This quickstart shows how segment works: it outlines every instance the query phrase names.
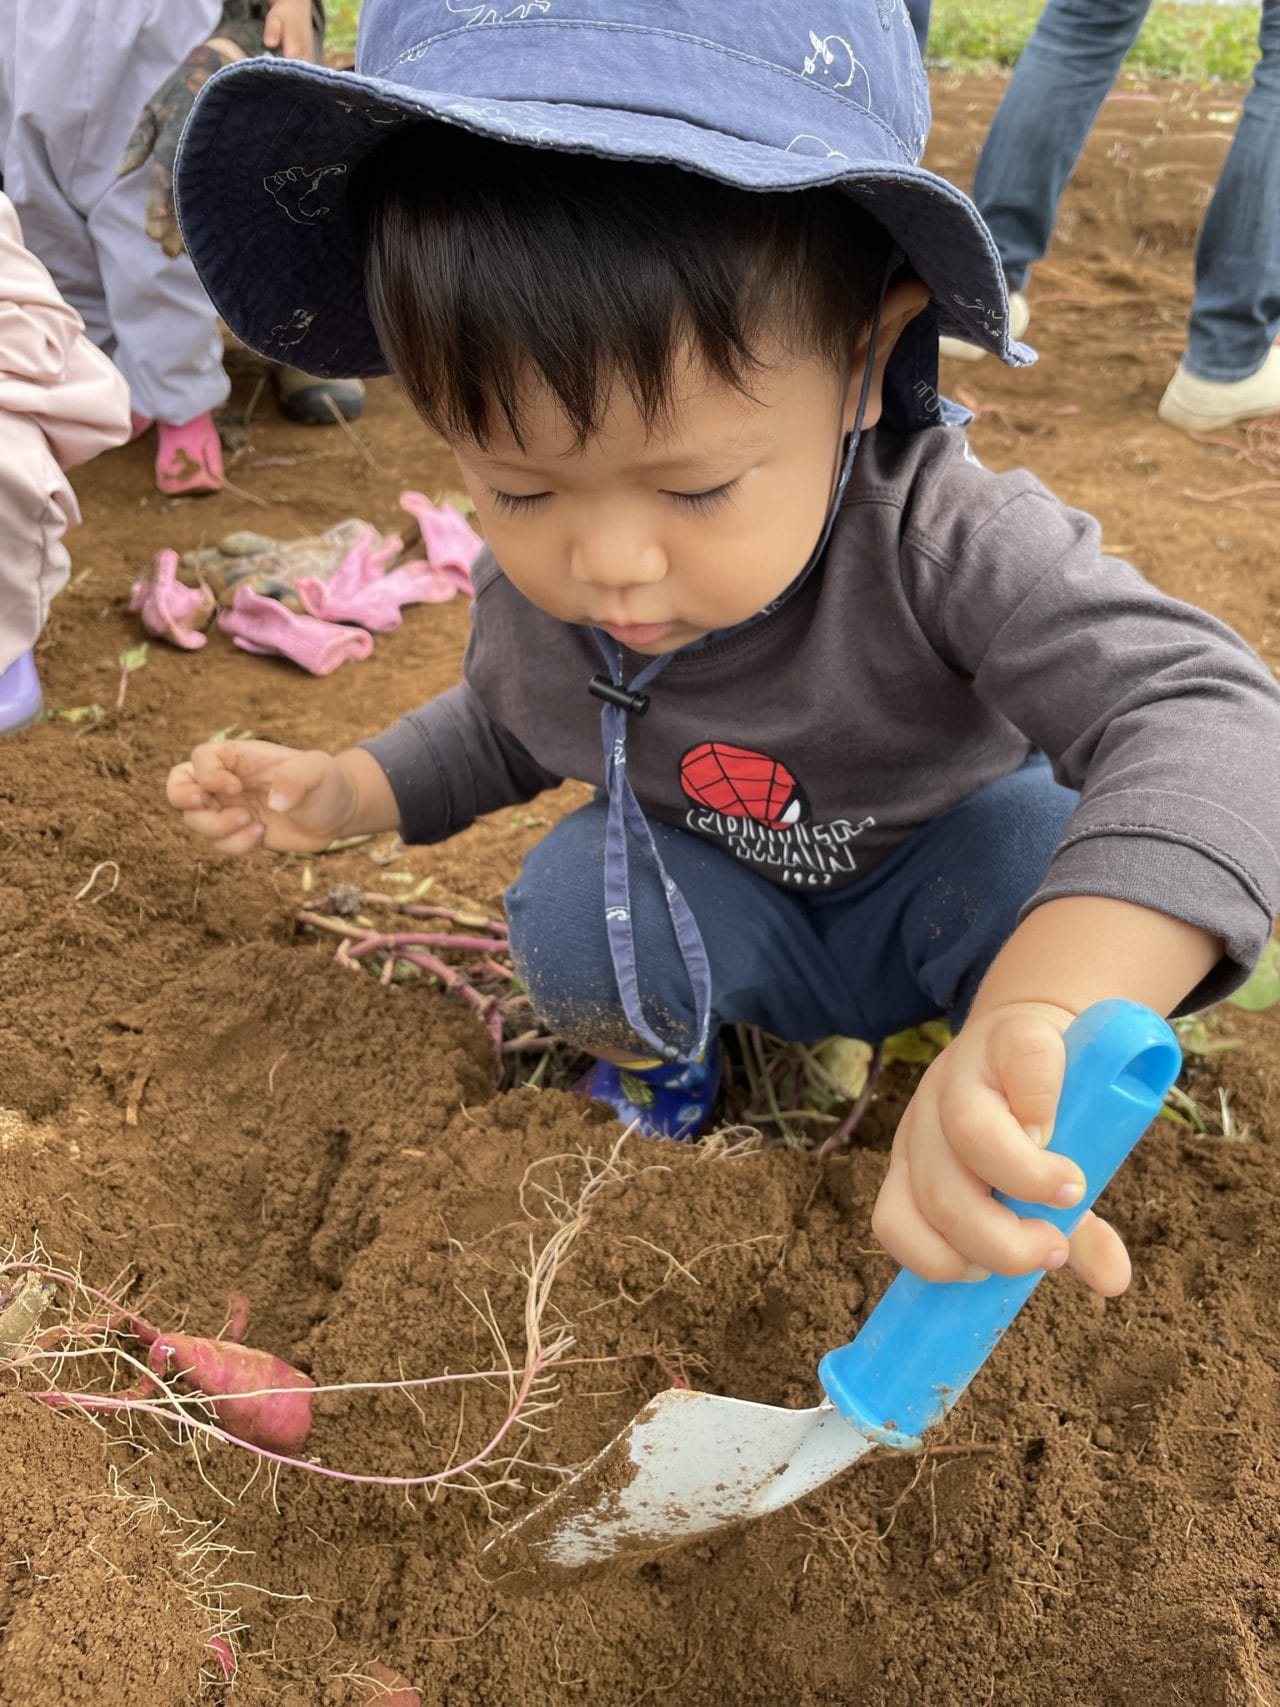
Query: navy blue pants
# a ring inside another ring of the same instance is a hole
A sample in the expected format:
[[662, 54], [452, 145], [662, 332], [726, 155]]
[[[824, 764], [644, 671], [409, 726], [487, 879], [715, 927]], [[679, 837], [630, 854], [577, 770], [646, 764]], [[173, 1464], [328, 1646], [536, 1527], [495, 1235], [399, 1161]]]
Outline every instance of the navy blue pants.
[[[988, 785], [921, 829], [853, 886], [816, 896], [795, 894], [769, 881], [715, 845], [685, 830], [652, 823], [661, 857], [698, 921], [712, 972], [712, 1035], [721, 1024], [752, 1023], [785, 1040], [815, 1040], [834, 1033], [874, 1040], [941, 1014], [960, 1025], [991, 962], [1014, 929], [1022, 906], [1039, 884], [1078, 796], [1054, 781], [1046, 758], [1035, 754], [1021, 769]], [[532, 850], [505, 900], [514, 962], [542, 1020], [585, 1048], [652, 1054], [635, 1036], [622, 1013], [604, 925], [603, 873], [606, 808], [601, 799], [569, 815]], [[632, 911], [641, 996], [646, 1016], [658, 1035], [687, 1052], [695, 1038], [692, 995], [652, 862], [631, 857]]]
[[904, 0], [905, 6], [917, 39], [920, 53], [923, 59], [926, 55], [931, 11], [931, 0]]

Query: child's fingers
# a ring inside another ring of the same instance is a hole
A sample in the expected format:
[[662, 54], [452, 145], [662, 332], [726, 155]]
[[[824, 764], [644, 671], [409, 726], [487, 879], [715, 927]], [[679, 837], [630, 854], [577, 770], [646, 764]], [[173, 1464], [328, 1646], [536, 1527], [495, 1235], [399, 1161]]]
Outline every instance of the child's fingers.
[[1044, 1220], [1021, 1218], [992, 1198], [989, 1184], [963, 1166], [940, 1129], [919, 1121], [906, 1155], [913, 1198], [925, 1219], [970, 1265], [1009, 1276], [1062, 1265], [1068, 1258], [1067, 1241], [1059, 1231]]
[[1125, 1291], [1132, 1277], [1131, 1263], [1124, 1243], [1111, 1225], [1091, 1212], [1084, 1216], [1071, 1238], [1069, 1266], [1089, 1287], [1105, 1296], [1116, 1296]]
[[171, 805], [181, 810], [193, 809], [214, 804], [212, 798], [198, 785], [192, 765], [189, 761], [172, 767], [166, 780], [166, 798]]
[[184, 811], [199, 808], [209, 804], [208, 800], [196, 783], [191, 762], [184, 762], [171, 768], [166, 781], [166, 799], [171, 806]]
[[256, 822], [251, 813], [241, 806], [220, 807], [212, 806], [183, 810], [184, 825], [195, 834], [217, 843], [226, 838], [252, 827]]
[[189, 761], [193, 779], [200, 788], [217, 799], [243, 794], [243, 784], [232, 767], [236, 758], [236, 743], [205, 743], [195, 748]]
[[268, 14], [264, 28], [264, 46], [268, 49], [279, 49], [285, 57], [309, 59], [313, 56], [313, 37], [310, 5], [290, 5], [284, 0], [276, 0]]
[[1024, 1126], [1047, 1135], [1055, 1115], [1065, 1068], [1065, 1045], [1060, 1031], [1048, 1020], [1031, 1012], [1002, 1017], [992, 1030], [986, 1042], [988, 1063], [998, 1089], [1002, 1092], [1015, 1119]]
[[938, 1120], [947, 1145], [966, 1170], [990, 1187], [1019, 1199], [1064, 1208], [1073, 1207], [1084, 1195], [1084, 1181], [1080, 1169], [1068, 1158], [1043, 1151], [1010, 1110], [1001, 1092], [968, 1079], [943, 1087], [937, 1105]]
[[294, 811], [302, 802], [332, 771], [333, 761], [329, 754], [318, 751], [295, 752], [275, 767], [271, 773], [266, 805], [270, 811], [284, 813]]
[[212, 845], [216, 851], [228, 855], [237, 855], [249, 852], [261, 843], [264, 835], [264, 826], [258, 822], [252, 822], [247, 826], [214, 840]]
[[978, 1270], [931, 1225], [921, 1212], [913, 1197], [905, 1155], [895, 1151], [872, 1213], [871, 1225], [874, 1235], [897, 1262], [924, 1280], [938, 1282], [985, 1278], [986, 1271]]

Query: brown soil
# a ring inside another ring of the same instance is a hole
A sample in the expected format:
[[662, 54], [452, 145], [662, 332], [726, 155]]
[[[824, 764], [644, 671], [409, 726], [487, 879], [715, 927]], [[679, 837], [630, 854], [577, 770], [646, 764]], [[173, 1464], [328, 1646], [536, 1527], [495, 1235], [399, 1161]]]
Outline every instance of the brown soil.
[[[1278, 1016], [1230, 1013], [1222, 1025], [1242, 1046], [1192, 1070], [1192, 1089], [1230, 1099], [1233, 1139], [1159, 1122], [1109, 1196], [1138, 1273], [1129, 1295], [1104, 1307], [1067, 1278], [1044, 1286], [952, 1419], [944, 1452], [872, 1461], [791, 1511], [649, 1562], [517, 1599], [486, 1579], [477, 1552], [497, 1527], [602, 1445], [675, 1373], [711, 1390], [780, 1405], [813, 1404], [819, 1354], [851, 1334], [892, 1272], [867, 1223], [906, 1077], [892, 1078], [849, 1155], [821, 1165], [794, 1151], [729, 1154], [630, 1144], [560, 1261], [543, 1326], [575, 1333], [574, 1363], [505, 1487], [497, 1470], [429, 1496], [284, 1472], [274, 1487], [226, 1448], [194, 1456], [146, 1424], [134, 1439], [14, 1395], [0, 1398], [0, 1705], [153, 1707], [204, 1700], [337, 1707], [373, 1700], [398, 1670], [429, 1704], [821, 1704], [1231, 1704], [1280, 1702], [1276, 1193]], [[124, 1284], [155, 1320], [216, 1333], [234, 1288], [253, 1298], [252, 1338], [331, 1383], [498, 1367], [495, 1329], [522, 1361], [527, 1268], [575, 1206], [616, 1135], [600, 1114], [562, 1091], [493, 1090], [487, 1039], [464, 1006], [418, 984], [386, 991], [295, 930], [305, 862], [262, 855], [230, 865], [200, 855], [161, 803], [164, 771], [196, 741], [230, 725], [301, 744], [343, 745], [455, 679], [467, 618], [461, 603], [417, 612], [364, 663], [321, 682], [214, 641], [195, 657], [153, 647], [120, 712], [96, 724], [50, 723], [0, 748], [0, 1245], [42, 1242], [100, 1285]], [[993, 465], [1025, 462], [1104, 521], [1108, 541], [1172, 591], [1210, 606], [1275, 657], [1274, 481], [1238, 457], [1258, 435], [1197, 447], [1156, 424], [1153, 409], [1181, 345], [1194, 229], [1228, 133], [1205, 117], [1231, 96], [1129, 87], [1106, 107], [1032, 297], [1041, 366], [1018, 376], [987, 363], [945, 377], [979, 407], [975, 443]], [[358, 428], [372, 465], [340, 433], [291, 428], [261, 399], [233, 478], [270, 503], [158, 501], [142, 443], [85, 471], [75, 577], [39, 650], [51, 706], [114, 705], [121, 649], [138, 638], [125, 601], [130, 578], [160, 545], [195, 546], [239, 526], [301, 533], [355, 511], [386, 524], [402, 485], [446, 489], [448, 464], [384, 383]], [[499, 1381], [404, 1396], [353, 1394], [318, 1401], [313, 1451], [325, 1464], [396, 1476], [439, 1470], [476, 1452], [508, 1407]], [[491, 910], [543, 823], [576, 796], [569, 790], [400, 861], [447, 900]], [[940, 86], [934, 160], [965, 182], [999, 84], [970, 78]], [[239, 1624], [235, 1688], [217, 1682], [210, 1561], [182, 1520], [222, 1521], [224, 1614]], [[313, 862], [316, 883], [382, 881], [365, 848]], [[1204, 497], [1270, 479], [1263, 492], [1206, 503]]]

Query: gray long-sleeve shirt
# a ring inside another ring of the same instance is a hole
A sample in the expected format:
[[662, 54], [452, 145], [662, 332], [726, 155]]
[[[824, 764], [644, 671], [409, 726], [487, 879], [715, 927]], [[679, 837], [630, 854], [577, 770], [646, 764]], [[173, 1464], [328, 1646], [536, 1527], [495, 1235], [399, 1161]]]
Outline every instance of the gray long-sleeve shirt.
[[[854, 883], [915, 830], [1041, 748], [1081, 799], [1029, 909], [1050, 898], [1086, 894], [1126, 899], [1189, 922], [1225, 940], [1226, 957], [1184, 1006], [1200, 1006], [1225, 996], [1257, 962], [1280, 901], [1280, 692], [1269, 668], [1238, 636], [1202, 611], [1161, 594], [1127, 563], [1102, 555], [1098, 523], [1059, 502], [1025, 470], [996, 475], [975, 462], [960, 429], [936, 429], [907, 436], [866, 435], [822, 565], [771, 615], [727, 637], [677, 655], [652, 683], [649, 713], [628, 719], [627, 773], [645, 813], [715, 841], [769, 879], [806, 893]], [[365, 744], [390, 778], [408, 841], [431, 842], [458, 832], [479, 814], [522, 801], [565, 778], [603, 785], [600, 704], [586, 689], [602, 662], [590, 632], [547, 616], [517, 592], [488, 552], [477, 565], [473, 625], [461, 683]]]

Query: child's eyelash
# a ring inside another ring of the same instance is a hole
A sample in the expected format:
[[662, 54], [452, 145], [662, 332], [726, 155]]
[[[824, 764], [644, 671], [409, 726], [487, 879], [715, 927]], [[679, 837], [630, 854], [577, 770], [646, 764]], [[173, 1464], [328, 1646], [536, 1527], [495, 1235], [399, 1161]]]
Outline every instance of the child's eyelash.
[[666, 494], [678, 503], [697, 510], [705, 512], [720, 508], [729, 503], [740, 482], [735, 479], [702, 492], [693, 493], [671, 492]]
[[[727, 505], [739, 483], [736, 479], [705, 491], [692, 493], [671, 491], [665, 494], [679, 504], [704, 513]], [[527, 512], [545, 500], [551, 494], [543, 493], [524, 495], [512, 494], [490, 488], [489, 496], [496, 506], [511, 513]]]
[[536, 506], [550, 494], [544, 493], [525, 495], [510, 494], [490, 488], [489, 495], [498, 508], [514, 513], [524, 512]]

